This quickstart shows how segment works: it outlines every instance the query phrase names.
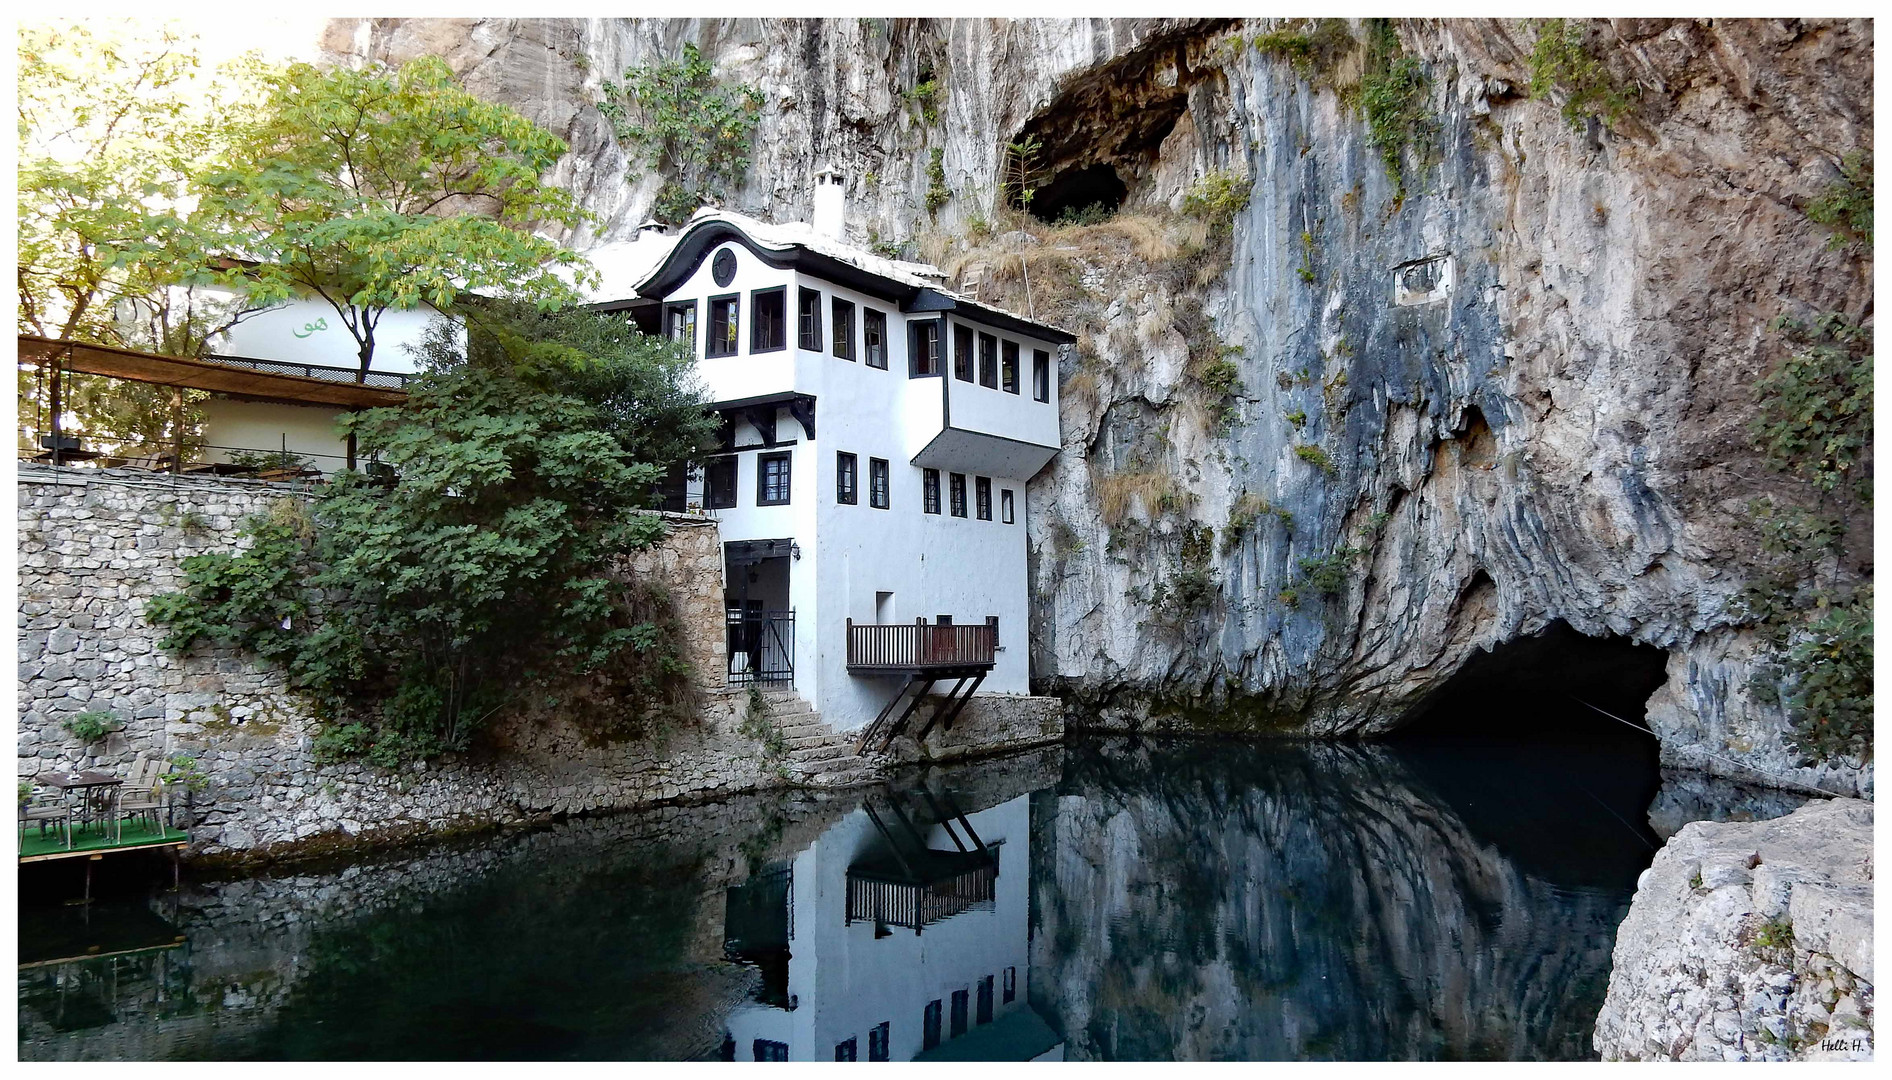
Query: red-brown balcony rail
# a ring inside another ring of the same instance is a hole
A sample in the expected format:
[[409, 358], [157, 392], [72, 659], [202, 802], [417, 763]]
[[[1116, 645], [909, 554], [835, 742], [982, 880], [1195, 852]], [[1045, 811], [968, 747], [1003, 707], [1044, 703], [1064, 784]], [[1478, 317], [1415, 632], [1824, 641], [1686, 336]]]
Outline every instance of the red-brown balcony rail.
[[849, 669], [894, 672], [922, 672], [933, 669], [988, 668], [994, 666], [998, 627], [990, 624], [933, 625], [920, 621], [910, 624], [856, 624], [849, 620], [847, 624], [847, 661]]

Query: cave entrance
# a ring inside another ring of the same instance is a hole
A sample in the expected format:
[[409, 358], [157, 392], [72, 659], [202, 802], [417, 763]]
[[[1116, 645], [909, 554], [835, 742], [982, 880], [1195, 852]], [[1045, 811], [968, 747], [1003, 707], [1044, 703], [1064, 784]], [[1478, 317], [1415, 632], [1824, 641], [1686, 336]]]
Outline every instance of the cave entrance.
[[[1558, 621], [1536, 636], [1515, 639], [1475, 655], [1437, 691], [1415, 707], [1387, 743], [1406, 765], [1444, 796], [1474, 833], [1499, 846], [1544, 879], [1574, 886], [1632, 882], [1660, 845], [1647, 817], [1661, 782], [1657, 740], [1645, 730], [1645, 703], [1666, 679], [1667, 651], [1616, 636], [1589, 637]], [[1603, 709], [1627, 723], [1600, 714]]]
[[1079, 168], [1063, 170], [1047, 183], [1037, 188], [1029, 205], [1030, 213], [1046, 223], [1057, 223], [1061, 220], [1100, 218], [1114, 214], [1127, 198], [1128, 188], [1113, 166], [1099, 163]]

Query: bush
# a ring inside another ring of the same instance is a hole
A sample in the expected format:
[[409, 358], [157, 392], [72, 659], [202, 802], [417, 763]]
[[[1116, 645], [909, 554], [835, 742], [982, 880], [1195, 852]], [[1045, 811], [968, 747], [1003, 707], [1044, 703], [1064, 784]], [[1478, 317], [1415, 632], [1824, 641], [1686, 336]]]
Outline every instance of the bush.
[[946, 183], [946, 177], [943, 165], [943, 148], [933, 148], [931, 153], [927, 172], [929, 183], [925, 196], [925, 206], [929, 215], [934, 214], [950, 200], [953, 193]]
[[1870, 251], [1873, 241], [1873, 165], [1871, 151], [1855, 151], [1844, 158], [1840, 166], [1841, 177], [1804, 206], [1804, 212], [1809, 219], [1828, 228], [1832, 232], [1827, 245], [1834, 249], [1858, 244]]
[[1348, 547], [1339, 549], [1325, 556], [1299, 559], [1298, 564], [1303, 574], [1302, 583], [1323, 595], [1336, 595], [1344, 591], [1350, 578], [1354, 560], [1364, 553], [1362, 549]]
[[1321, 447], [1309, 444], [1303, 444], [1294, 446], [1294, 452], [1297, 457], [1304, 461], [1317, 466], [1330, 475], [1338, 473], [1338, 467]]
[[1405, 195], [1403, 159], [1407, 146], [1430, 131], [1432, 125], [1424, 104], [1430, 82], [1415, 57], [1402, 54], [1395, 32], [1387, 20], [1373, 20], [1367, 47], [1366, 71], [1359, 86], [1359, 104], [1368, 126], [1368, 144], [1378, 153], [1389, 178], [1394, 182], [1396, 205]]
[[1248, 178], [1232, 172], [1219, 171], [1207, 174], [1186, 193], [1180, 207], [1182, 213], [1198, 219], [1208, 226], [1211, 237], [1231, 231], [1235, 217], [1249, 205], [1253, 186]]
[[112, 733], [121, 729], [122, 725], [111, 711], [89, 710], [78, 714], [62, 721], [62, 727], [88, 745], [99, 742]]
[[1581, 131], [1589, 117], [1596, 116], [1613, 125], [1624, 116], [1641, 87], [1634, 84], [1619, 86], [1590, 46], [1590, 24], [1582, 20], [1548, 19], [1538, 23], [1538, 35], [1530, 58], [1531, 74], [1530, 91], [1535, 96], [1542, 96], [1555, 89], [1566, 95], [1561, 114], [1572, 129]]
[[1750, 423], [1750, 434], [1774, 470], [1804, 475], [1824, 494], [1845, 486], [1856, 499], [1871, 502], [1871, 478], [1857, 469], [1870, 444], [1872, 425], [1872, 329], [1855, 325], [1838, 313], [1826, 313], [1809, 323], [1778, 319], [1774, 326], [1799, 348], [1755, 386], [1759, 415]]
[[726, 86], [715, 79], [711, 67], [694, 44], [684, 44], [682, 59], [626, 70], [622, 85], [605, 80], [600, 110], [629, 151], [659, 169], [666, 179], [652, 211], [660, 220], [675, 224], [686, 220], [699, 205], [722, 202], [747, 173], [752, 139], [764, 96], [753, 87]]

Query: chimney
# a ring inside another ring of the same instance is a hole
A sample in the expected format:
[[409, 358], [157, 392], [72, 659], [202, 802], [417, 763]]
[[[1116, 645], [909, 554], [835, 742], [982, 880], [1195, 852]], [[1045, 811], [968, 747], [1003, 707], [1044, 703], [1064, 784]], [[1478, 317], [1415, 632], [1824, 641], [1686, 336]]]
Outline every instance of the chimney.
[[846, 176], [830, 166], [815, 174], [814, 206], [812, 228], [818, 234], [839, 241], [844, 241], [846, 200], [845, 191]]

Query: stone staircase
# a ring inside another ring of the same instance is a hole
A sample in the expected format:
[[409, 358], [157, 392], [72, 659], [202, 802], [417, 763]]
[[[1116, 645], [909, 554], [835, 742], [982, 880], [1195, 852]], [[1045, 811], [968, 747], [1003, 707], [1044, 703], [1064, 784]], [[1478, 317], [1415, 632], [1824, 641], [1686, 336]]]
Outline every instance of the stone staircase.
[[879, 772], [870, 760], [854, 753], [860, 732], [844, 733], [832, 731], [812, 706], [791, 689], [765, 689], [762, 696], [768, 703], [771, 721], [782, 733], [788, 749], [786, 763], [790, 776], [798, 783], [820, 787], [844, 787], [872, 783], [879, 779]]

